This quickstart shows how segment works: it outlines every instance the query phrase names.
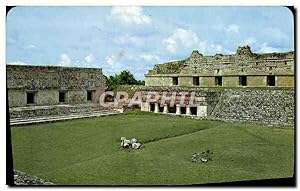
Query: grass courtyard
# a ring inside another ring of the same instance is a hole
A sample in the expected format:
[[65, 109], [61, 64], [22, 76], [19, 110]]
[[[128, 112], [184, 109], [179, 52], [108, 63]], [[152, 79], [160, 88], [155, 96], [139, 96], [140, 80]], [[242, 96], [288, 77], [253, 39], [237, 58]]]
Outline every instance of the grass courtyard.
[[[294, 166], [294, 128], [278, 128], [242, 123], [227, 123], [218, 121], [196, 120], [186, 118], [139, 112], [132, 112], [125, 115], [121, 115], [97, 118], [76, 120], [61, 122], [11, 128], [14, 163], [15, 169], [31, 174], [57, 184], [69, 184], [73, 185], [84, 184], [109, 185], [184, 185], [274, 178], [289, 177], [293, 176]], [[137, 150], [124, 150], [120, 148], [120, 136], [128, 138], [139, 138], [144, 144], [144, 148]], [[191, 155], [196, 152], [206, 151], [207, 149], [213, 152], [213, 160], [206, 163], [191, 163]]]

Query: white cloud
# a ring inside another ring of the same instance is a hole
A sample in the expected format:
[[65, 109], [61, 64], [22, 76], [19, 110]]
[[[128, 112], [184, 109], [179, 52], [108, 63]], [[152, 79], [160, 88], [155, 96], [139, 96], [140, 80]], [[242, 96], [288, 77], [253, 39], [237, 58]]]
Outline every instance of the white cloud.
[[85, 61], [88, 63], [90, 63], [94, 61], [94, 57], [93, 54], [89, 54], [89, 55], [85, 57]]
[[271, 41], [280, 41], [278, 42], [284, 41], [289, 39], [287, 35], [279, 29], [277, 28], [267, 28], [263, 29], [263, 35], [268, 39]]
[[256, 41], [257, 42], [255, 38], [254, 37], [250, 37], [246, 39], [239, 44], [240, 46], [244, 46], [247, 45], [251, 46], [255, 45]]
[[127, 34], [126, 35], [118, 36], [113, 39], [113, 42], [119, 45], [131, 44], [131, 45], [133, 44], [139, 46], [144, 46], [145, 42], [146, 41], [142, 38], [137, 36], [134, 36]]
[[36, 47], [37, 46], [33, 44], [29, 44], [27, 45], [23, 48], [27, 50], [31, 49], [35, 49]]
[[215, 44], [211, 45], [211, 48], [215, 50], [219, 53], [222, 52], [223, 48], [222, 45], [216, 44], [218, 45], [213, 45]]
[[206, 46], [206, 52], [209, 54], [213, 55], [218, 53], [225, 54], [233, 54], [234, 52], [229, 50], [225, 48], [220, 44], [212, 44], [208, 46]]
[[260, 48], [258, 52], [265, 53], [279, 52], [283, 51], [281, 50], [280, 49], [269, 46], [268, 45], [267, 43], [264, 43], [260, 45]]
[[190, 48], [197, 49], [201, 52], [205, 52], [205, 43], [201, 41], [200, 40], [196, 33], [195, 34], [192, 30], [188, 30], [181, 28], [179, 28], [175, 30], [172, 35], [167, 38], [163, 40], [163, 44], [169, 52], [174, 53], [176, 52], [178, 45], [182, 45], [184, 47]]
[[172, 37], [170, 37], [168, 38], [163, 40], [163, 45], [167, 47], [166, 48], [169, 52], [174, 53], [176, 52], [177, 43], [176, 42], [173, 38], [172, 40]]
[[229, 33], [234, 33], [238, 34], [239, 32], [240, 26], [235, 24], [232, 24], [224, 28], [225, 31]]
[[9, 65], [31, 65], [29, 64], [21, 61], [18, 61], [14, 62], [6, 63]]
[[71, 61], [70, 57], [66, 54], [61, 54], [60, 57], [59, 66], [70, 66], [71, 62]]
[[115, 56], [113, 55], [110, 56], [106, 56], [105, 61], [106, 59], [106, 63], [112, 67], [115, 67], [120, 64], [118, 63]]
[[148, 54], [143, 54], [139, 56], [139, 57], [148, 62], [159, 62], [160, 61], [160, 57], [156, 55]]
[[111, 14], [112, 18], [119, 20], [126, 23], [133, 24], [146, 24], [151, 22], [152, 21], [151, 18], [143, 14], [143, 12], [142, 7], [138, 6], [116, 6], [111, 8]]

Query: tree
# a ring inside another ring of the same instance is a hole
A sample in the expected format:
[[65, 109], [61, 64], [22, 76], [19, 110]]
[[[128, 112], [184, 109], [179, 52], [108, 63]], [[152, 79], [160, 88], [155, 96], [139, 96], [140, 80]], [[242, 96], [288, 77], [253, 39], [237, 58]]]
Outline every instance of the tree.
[[144, 81], [138, 80], [135, 79], [133, 74], [130, 71], [126, 70], [125, 70], [120, 73], [121, 74], [116, 74], [113, 76], [109, 76], [109, 78], [106, 77], [107, 87], [108, 85], [108, 90], [111, 90], [115, 89], [120, 85], [144, 85]]

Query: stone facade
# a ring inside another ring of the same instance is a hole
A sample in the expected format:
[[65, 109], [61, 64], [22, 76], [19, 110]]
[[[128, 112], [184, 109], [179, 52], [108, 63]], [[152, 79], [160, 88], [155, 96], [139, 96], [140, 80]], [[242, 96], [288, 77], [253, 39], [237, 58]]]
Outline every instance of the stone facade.
[[209, 117], [211, 118], [220, 119], [228, 121], [236, 121], [253, 122], [267, 124], [285, 124], [290, 125], [294, 124], [295, 102], [294, 100], [295, 94], [294, 90], [242, 90], [226, 89], [219, 95], [217, 103]]
[[47, 105], [70, 104], [97, 102], [101, 93], [104, 92], [106, 87], [105, 78], [100, 68], [84, 68], [68, 67], [46, 66], [11, 65], [7, 65], [7, 83], [9, 107], [15, 107]]
[[[293, 88], [279, 88], [275, 89], [261, 88], [242, 88], [238, 89], [234, 88], [226, 88], [222, 89], [216, 88], [205, 88], [183, 87], [141, 87], [134, 90], [142, 92], [143, 100], [141, 107], [141, 111], [148, 111], [156, 113], [178, 115], [196, 118], [204, 118], [227, 121], [252, 122], [260, 124], [275, 125], [294, 125], [295, 113], [295, 92]], [[145, 98], [149, 92], [159, 92], [160, 96], [164, 92], [169, 92], [169, 96], [173, 92], [180, 92], [185, 93], [196, 92], [192, 106], [187, 102], [183, 105], [179, 105], [179, 99], [175, 99], [175, 104], [172, 108], [167, 101], [162, 107], [160, 104], [160, 99], [152, 103], [145, 102]]]
[[92, 114], [95, 112], [109, 111], [112, 108], [103, 108], [96, 104], [89, 103], [91, 104], [84, 104], [64, 105], [58, 105], [40, 106], [20, 107], [13, 107], [9, 109], [10, 120], [11, 119], [30, 119], [38, 117], [42, 117], [47, 118], [51, 117], [68, 115], [79, 114]]
[[294, 52], [257, 54], [252, 52], [249, 46], [238, 47], [236, 54], [228, 55], [217, 54], [214, 56], [204, 56], [197, 51], [193, 51], [190, 57], [184, 60], [155, 65], [153, 70], [149, 70], [148, 74], [145, 75], [145, 86], [170, 86], [193, 87], [263, 87], [270, 87], [274, 86], [279, 87], [294, 87]]

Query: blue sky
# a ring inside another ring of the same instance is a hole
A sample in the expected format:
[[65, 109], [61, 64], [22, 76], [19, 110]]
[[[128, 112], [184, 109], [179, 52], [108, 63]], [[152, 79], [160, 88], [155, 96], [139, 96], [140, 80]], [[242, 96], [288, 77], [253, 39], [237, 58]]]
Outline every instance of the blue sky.
[[249, 44], [254, 52], [260, 52], [289, 51], [294, 49], [294, 38], [293, 15], [287, 8], [281, 7], [199, 7], [195, 6], [185, 7], [165, 7], [161, 6], [153, 7], [111, 7], [107, 6], [97, 7], [34, 7], [25, 6], [13, 8], [7, 15], [7, 64], [52, 65], [86, 67], [100, 67], [107, 76], [112, 75], [126, 69], [130, 70], [137, 79], [143, 79], [148, 70], [153, 68], [154, 64], [187, 58], [195, 48], [205, 55], [213, 55], [217, 53], [228, 54], [235, 53], [237, 46]]

